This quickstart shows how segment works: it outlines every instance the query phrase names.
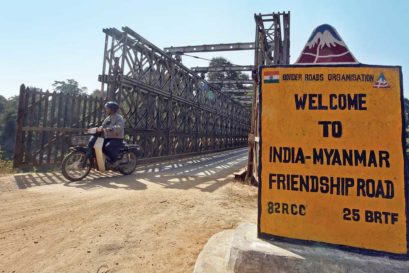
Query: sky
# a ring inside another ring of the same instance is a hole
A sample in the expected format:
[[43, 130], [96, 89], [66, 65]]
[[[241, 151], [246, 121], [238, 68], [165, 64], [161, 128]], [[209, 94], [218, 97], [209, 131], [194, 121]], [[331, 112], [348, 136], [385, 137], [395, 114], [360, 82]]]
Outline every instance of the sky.
[[[171, 1], [158, 0], [154, 1], [116, 1], [92, 0], [52, 1], [38, 0], [34, 1], [0, 0], [0, 61], [0, 95], [7, 97], [17, 95], [21, 84], [52, 90], [52, 83], [56, 80], [74, 79], [91, 91], [101, 87], [97, 79], [102, 70], [102, 64], [104, 40], [103, 28], [128, 26], [159, 47], [192, 45], [218, 43], [253, 42], [255, 31], [254, 13], [269, 13], [283, 11], [291, 11], [290, 48], [291, 57], [290, 62], [294, 63], [314, 28], [325, 23], [334, 26], [359, 62], [366, 64], [399, 65], [403, 67], [403, 82], [404, 88], [409, 85], [409, 1], [405, 0], [376, 1], [358, 0], [312, 0], [308, 1], [294, 0], [241, 0]], [[240, 52], [196, 53], [196, 55], [205, 58], [221, 56], [227, 57], [233, 64], [242, 65], [253, 64], [253, 51], [241, 51]], [[209, 62], [183, 56], [183, 63], [189, 67], [196, 66], [207, 66]], [[409, 98], [409, 88], [404, 95]]]

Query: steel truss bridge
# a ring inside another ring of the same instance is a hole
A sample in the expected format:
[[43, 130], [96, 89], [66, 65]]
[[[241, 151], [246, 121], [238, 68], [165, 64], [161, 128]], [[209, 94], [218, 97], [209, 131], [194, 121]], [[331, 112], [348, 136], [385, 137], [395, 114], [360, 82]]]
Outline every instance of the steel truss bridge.
[[[21, 87], [14, 163], [15, 167], [54, 164], [60, 162], [69, 145], [66, 138], [85, 127], [91, 122], [100, 122], [103, 117], [101, 113], [104, 100], [115, 100], [119, 102], [126, 122], [126, 133], [129, 142], [137, 143], [141, 146], [144, 158], [172, 157], [180, 155], [217, 151], [250, 145], [249, 154], [249, 175], [251, 175], [257, 152], [258, 72], [259, 65], [282, 64], [289, 64], [290, 28], [290, 17], [289, 13], [255, 14], [255, 42], [167, 47], [162, 50], [128, 27], [104, 29], [105, 39], [102, 73], [98, 78], [101, 83], [101, 91], [106, 92], [107, 97], [103, 100], [86, 96], [75, 96], [52, 93]], [[254, 51], [254, 64], [187, 68], [180, 59], [186, 53], [194, 53], [247, 50], [251, 55]], [[252, 73], [252, 80], [234, 80], [206, 81], [207, 72], [247, 71]]]

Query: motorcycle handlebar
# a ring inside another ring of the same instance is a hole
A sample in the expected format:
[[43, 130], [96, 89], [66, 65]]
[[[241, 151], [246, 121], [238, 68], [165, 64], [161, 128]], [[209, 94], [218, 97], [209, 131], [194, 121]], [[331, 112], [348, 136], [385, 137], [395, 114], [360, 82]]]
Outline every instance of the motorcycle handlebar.
[[89, 128], [85, 130], [85, 133], [88, 134], [96, 134], [97, 132], [97, 128], [96, 127], [94, 128]]

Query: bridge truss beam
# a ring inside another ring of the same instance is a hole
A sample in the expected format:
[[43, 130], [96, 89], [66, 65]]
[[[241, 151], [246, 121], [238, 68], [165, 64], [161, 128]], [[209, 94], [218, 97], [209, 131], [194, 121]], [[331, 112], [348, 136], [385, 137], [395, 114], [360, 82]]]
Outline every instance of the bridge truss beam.
[[246, 145], [250, 122], [250, 113], [247, 108], [211, 85], [185, 66], [129, 28], [125, 27], [120, 30], [113, 28], [102, 30], [106, 35], [105, 39], [104, 58], [102, 73], [98, 78], [102, 82], [101, 91], [107, 90], [108, 99], [114, 99], [120, 102], [121, 110], [126, 122], [126, 132], [130, 141], [141, 145], [144, 157], [152, 157], [220, 150], [242, 146]]
[[232, 66], [226, 66], [202, 67], [192, 67], [191, 70], [199, 73], [218, 72], [241, 71], [251, 71], [255, 68], [254, 67], [253, 65], [244, 65], [246, 66], [238, 65], [234, 65]]
[[236, 43], [214, 44], [209, 44], [190, 46], [184, 46], [172, 47], [174, 46], [164, 48], [164, 52], [171, 54], [176, 54], [204, 52], [230, 51], [245, 50], [254, 50], [254, 44], [253, 42], [250, 42], [246, 43]]
[[253, 88], [254, 88], [253, 96], [251, 126], [249, 137], [249, 150], [247, 174], [247, 178], [252, 177], [257, 184], [259, 180], [256, 166], [259, 166], [258, 158], [260, 145], [258, 141], [259, 137], [258, 119], [259, 107], [260, 107], [258, 99], [261, 79], [258, 78], [260, 66], [279, 64], [289, 64], [290, 58], [290, 12], [279, 12], [281, 13], [261, 14], [255, 14], [254, 16], [256, 24], [255, 35], [255, 45], [254, 66], [258, 70], [253, 74], [255, 75]]
[[226, 93], [228, 93], [232, 95], [233, 94], [253, 94], [253, 89], [226, 89], [222, 88], [221, 91], [221, 92]]
[[251, 80], [217, 80], [215, 81], [208, 81], [209, 84], [226, 84], [230, 85], [235, 84], [253, 84], [253, 81]]

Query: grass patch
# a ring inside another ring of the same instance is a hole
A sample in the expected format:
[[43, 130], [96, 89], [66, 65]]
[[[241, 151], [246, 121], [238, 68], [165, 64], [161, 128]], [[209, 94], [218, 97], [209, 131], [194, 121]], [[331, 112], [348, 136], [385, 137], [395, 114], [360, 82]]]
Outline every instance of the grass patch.
[[13, 169], [13, 161], [11, 160], [6, 160], [0, 159], [0, 175], [6, 174], [10, 174], [16, 172]]

